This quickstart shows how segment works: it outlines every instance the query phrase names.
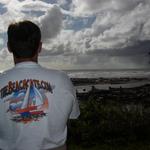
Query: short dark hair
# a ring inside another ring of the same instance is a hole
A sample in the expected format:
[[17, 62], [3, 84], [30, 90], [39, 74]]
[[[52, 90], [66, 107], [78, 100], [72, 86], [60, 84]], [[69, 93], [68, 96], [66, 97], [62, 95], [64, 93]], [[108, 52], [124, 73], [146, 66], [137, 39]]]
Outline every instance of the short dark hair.
[[26, 20], [27, 21], [23, 21], [16, 23], [10, 24], [8, 28], [7, 35], [8, 33], [8, 45], [10, 50], [13, 54], [15, 57], [20, 58], [29, 58], [33, 57], [36, 53], [38, 49], [41, 39], [41, 32], [39, 27], [35, 24], [30, 21]]

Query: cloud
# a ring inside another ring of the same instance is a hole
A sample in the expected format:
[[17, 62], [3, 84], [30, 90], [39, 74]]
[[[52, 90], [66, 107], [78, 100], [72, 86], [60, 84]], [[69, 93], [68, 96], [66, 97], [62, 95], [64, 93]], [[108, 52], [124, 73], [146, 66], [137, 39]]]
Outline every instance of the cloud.
[[[31, 20], [36, 23], [40, 25], [43, 33], [43, 39], [46, 40], [46, 39], [55, 37], [59, 32], [61, 30], [62, 22], [62, 17], [63, 17], [59, 7], [55, 6], [56, 5], [49, 4], [45, 2], [40, 1], [26, 0], [20, 2], [19, 0], [8, 0], [4, 1], [0, 1], [2, 5], [1, 6], [1, 7], [5, 7], [7, 10], [6, 12], [1, 15], [0, 15], [2, 19], [0, 23], [0, 32], [3, 33], [7, 31], [7, 28], [10, 23], [23, 20]], [[35, 15], [36, 14], [38, 15]]]
[[129, 57], [127, 56], [134, 57], [140, 57], [138, 56], [145, 57], [149, 57], [148, 54], [150, 50], [150, 42], [149, 40], [147, 41], [142, 41], [142, 42], [140, 41], [138, 42], [134, 45], [120, 49], [108, 49], [110, 50], [102, 49], [96, 49], [91, 51], [87, 51], [86, 54], [89, 55], [106, 55], [110, 57], [116, 57], [114, 56], [121, 57]]
[[35, 0], [1, 0], [0, 8], [4, 8], [3, 12], [0, 16], [3, 18], [0, 23], [0, 32], [2, 33], [7, 30], [7, 25], [13, 21], [16, 21], [26, 19], [31, 19], [41, 27], [43, 43], [43, 52], [41, 53], [40, 60], [44, 63], [54, 61], [53, 65], [60, 64], [59, 66], [75, 66], [75, 65], [79, 68], [84, 67], [82, 68], [115, 67], [139, 67], [148, 65], [148, 58], [147, 58], [150, 46], [150, 1], [148, 0], [77, 0]]
[[139, 4], [143, 2], [145, 2], [145, 0], [124, 0], [126, 1], [122, 0], [100, 0], [102, 1], [96, 0], [86, 0], [82, 1], [78, 0], [74, 0], [73, 2], [73, 6], [72, 9], [76, 15], [86, 15], [96, 13], [107, 11], [109, 10], [112, 11], [126, 12], [127, 11], [132, 10]]
[[22, 20], [29, 19], [30, 21], [30, 19], [34, 21], [38, 19], [36, 18], [35, 20], [35, 17], [30, 15], [32, 14], [30, 13], [25, 13], [24, 11], [28, 12], [35, 10], [46, 10], [49, 5], [47, 3], [47, 7], [46, 8], [46, 4], [41, 2], [36, 2], [31, 0], [29, 1], [30, 0], [21, 1], [21, 2], [17, 0], [7, 0], [5, 1], [1, 0], [0, 3], [2, 4], [1, 7], [1, 8], [5, 8], [5, 12], [0, 15], [1, 19], [2, 17], [0, 24], [0, 32], [3, 33], [7, 31], [7, 28], [10, 23]]
[[[0, 24], [0, 31], [1, 33], [6, 32], [8, 25], [13, 22], [24, 20], [32, 20], [32, 21], [37, 23], [39, 20], [39, 16], [40, 18], [43, 14], [44, 11], [45, 13], [52, 8], [53, 9], [51, 4], [46, 4], [48, 3], [44, 2], [37, 0], [38, 1], [30, 0], [26, 0], [22, 1], [16, 0], [7, 0], [5, 1], [1, 0], [0, 3], [2, 4], [1, 7], [6, 9], [4, 13], [1, 15], [0, 16], [2, 18]], [[38, 14], [38, 16], [36, 15], [34, 14]]]
[[4, 48], [0, 50], [0, 65], [1, 63], [0, 68], [0, 72], [7, 69], [12, 68], [13, 64], [13, 59], [11, 54], [9, 54], [6, 48]]
[[8, 60], [11, 55], [9, 53], [6, 48], [4, 48], [0, 50], [0, 62], [3, 62]]
[[91, 42], [90, 40], [91, 49], [96, 49], [94, 48], [102, 49], [106, 49], [119, 48], [126, 47], [132, 45], [137, 41], [142, 40], [149, 40], [149, 35], [148, 37], [149, 30], [148, 30], [150, 19], [150, 14], [149, 5], [141, 5], [143, 4], [139, 5], [133, 10], [126, 14], [122, 15], [119, 13], [113, 12], [109, 12], [102, 14], [97, 15], [97, 17], [90, 30], [90, 32], [89, 36], [92, 37]]
[[[150, 2], [145, 0], [144, 1], [138, 0], [125, 1], [121, 0], [112, 1], [113, 5], [109, 7], [110, 0], [103, 1], [99, 1], [95, 0], [91, 2], [90, 0], [84, 1], [80, 1], [76, 0], [78, 1], [73, 1], [74, 7], [71, 11], [73, 11], [69, 14], [77, 20], [80, 15], [80, 20], [86, 14], [87, 17], [96, 16], [96, 18], [90, 26], [77, 31], [67, 30], [63, 29], [60, 33], [59, 36], [52, 40], [49, 46], [45, 47], [46, 50], [49, 50], [49, 55], [58, 56], [62, 55], [65, 56], [73, 57], [70, 61], [74, 64], [84, 66], [84, 65], [91, 66], [95, 64], [95, 66], [103, 67], [107, 66], [120, 67], [127, 67], [126, 63], [130, 67], [148, 67], [148, 53], [150, 49], [150, 33], [149, 29], [150, 25], [150, 12], [149, 8], [150, 6]], [[68, 21], [73, 21], [67, 18], [66, 23], [71, 23]], [[79, 15], [72, 16], [72, 13]], [[104, 66], [101, 64], [105, 64]]]
[[[74, 37], [76, 37], [76, 33], [74, 31], [70, 30], [62, 30], [59, 35], [55, 38], [50, 40], [49, 43], [44, 43], [43, 48], [44, 50], [41, 55], [45, 55], [49, 53], [51, 55], [66, 55], [70, 56], [76, 54], [76, 53], [80, 53], [78, 48], [77, 47], [75, 42], [74, 42], [76, 38]], [[78, 42], [77, 40], [76, 42]]]
[[0, 40], [0, 48], [4, 43], [4, 41], [1, 37]]
[[42, 39], [45, 41], [54, 37], [59, 33], [62, 27], [62, 24], [63, 16], [60, 10], [57, 6], [54, 5], [53, 7], [46, 12], [46, 15], [40, 18], [40, 22], [42, 35]]
[[[150, 8], [149, 10], [150, 4], [146, 1], [135, 0], [129, 1], [118, 0], [116, 1], [111, 1], [114, 3], [114, 7], [117, 7], [119, 11], [115, 11], [111, 9], [107, 8], [103, 11], [98, 10], [100, 11], [96, 15], [96, 19], [92, 25], [91, 28], [86, 28], [81, 32], [76, 33], [76, 35], [81, 35], [75, 40], [80, 41], [80, 43], [84, 45], [85, 49], [84, 51], [88, 51], [89, 50], [91, 51], [95, 49], [104, 49], [108, 50], [115, 49], [120, 49], [136, 44], [137, 41], [149, 40], [150, 36], [149, 37], [150, 29], [149, 31], [150, 23]], [[83, 14], [85, 9], [82, 6], [84, 2], [84, 5], [88, 5], [89, 9], [94, 9], [95, 12], [95, 7], [102, 5], [101, 7], [104, 8], [105, 3], [111, 2], [109, 1], [99, 1], [95, 0], [91, 2], [91, 1], [86, 0], [88, 1], [82, 1], [80, 6], [79, 4], [78, 7], [82, 7], [82, 12]], [[132, 9], [129, 9], [128, 5], [132, 5]], [[73, 1], [77, 4], [80, 2], [77, 0], [78, 1]], [[93, 6], [89, 5], [92, 3]], [[108, 3], [107, 6], [109, 6]]]
[[8, 53], [6, 49], [4, 47], [0, 52], [0, 61], [4, 61], [8, 55]]
[[20, 8], [23, 12], [23, 10], [26, 11], [34, 11], [32, 10], [37, 11], [45, 11], [53, 5], [49, 4], [48, 4], [44, 2], [37, 0], [36, 1], [30, 0], [26, 0], [21, 2], [20, 3], [20, 7], [22, 8]]

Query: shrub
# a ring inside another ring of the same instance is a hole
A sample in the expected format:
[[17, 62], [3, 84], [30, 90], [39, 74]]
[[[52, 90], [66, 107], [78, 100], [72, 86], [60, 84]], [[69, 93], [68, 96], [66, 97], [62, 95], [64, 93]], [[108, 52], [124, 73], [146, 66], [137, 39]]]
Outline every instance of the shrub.
[[81, 114], [78, 120], [70, 120], [69, 123], [68, 142], [80, 145], [87, 147], [99, 144], [100, 143], [118, 144], [135, 142], [136, 141], [141, 141], [150, 140], [150, 110], [148, 107], [146, 108], [141, 104], [142, 105], [136, 104], [138, 105], [129, 104], [131, 105], [124, 105], [120, 103], [117, 101], [108, 101], [107, 104], [100, 101], [93, 96], [91, 96], [85, 101], [80, 101], [80, 108]]

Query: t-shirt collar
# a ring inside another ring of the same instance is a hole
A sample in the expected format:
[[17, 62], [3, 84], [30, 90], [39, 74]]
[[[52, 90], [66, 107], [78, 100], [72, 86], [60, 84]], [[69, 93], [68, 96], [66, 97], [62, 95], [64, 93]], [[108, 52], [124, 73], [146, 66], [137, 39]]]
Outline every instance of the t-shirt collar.
[[17, 63], [15, 66], [15, 68], [24, 68], [25, 67], [26, 68], [39, 67], [39, 64], [35, 62], [31, 61], [25, 61], [23, 62]]

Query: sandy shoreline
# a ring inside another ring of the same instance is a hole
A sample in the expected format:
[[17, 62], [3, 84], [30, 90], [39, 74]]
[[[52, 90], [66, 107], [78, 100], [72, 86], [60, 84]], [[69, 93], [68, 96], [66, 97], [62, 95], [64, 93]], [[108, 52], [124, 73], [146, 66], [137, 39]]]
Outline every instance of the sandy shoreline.
[[109, 90], [111, 88], [117, 88], [115, 89], [124, 88], [132, 88], [141, 87], [148, 84], [150, 85], [150, 79], [148, 78], [91, 78], [93, 79], [85, 78], [71, 78], [72, 81], [74, 85], [77, 92], [80, 93], [87, 93], [91, 91], [93, 87], [99, 90]]

